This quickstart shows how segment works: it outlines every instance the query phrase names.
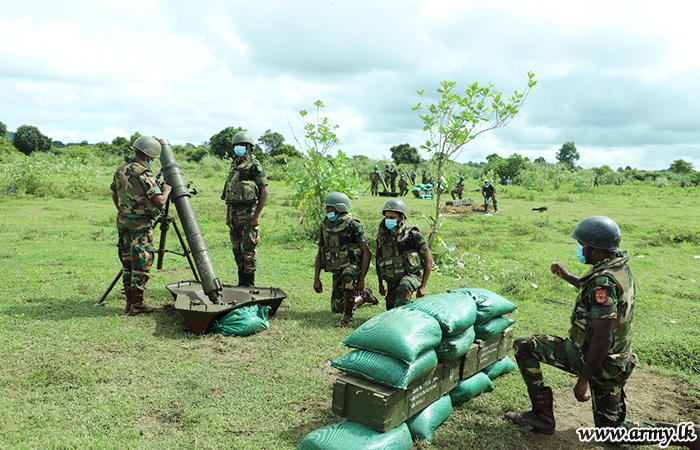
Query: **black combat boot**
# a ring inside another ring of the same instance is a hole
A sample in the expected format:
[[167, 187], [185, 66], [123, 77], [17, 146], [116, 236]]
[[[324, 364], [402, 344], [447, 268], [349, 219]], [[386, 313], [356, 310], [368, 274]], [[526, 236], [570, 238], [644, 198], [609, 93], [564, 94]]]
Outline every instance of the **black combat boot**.
[[126, 297], [126, 301], [125, 314], [129, 313], [132, 302], [132, 295], [130, 286], [128, 286], [124, 285], [124, 292]]
[[255, 272], [251, 273], [244, 273], [243, 276], [243, 286], [249, 287], [253, 287], [254, 286]]
[[238, 270], [238, 282], [237, 286], [245, 286], [245, 276], [244, 269], [240, 268]]
[[528, 391], [531, 400], [532, 410], [524, 413], [506, 412], [506, 418], [519, 425], [530, 427], [536, 432], [547, 434], [553, 434], [555, 429], [555, 420], [553, 412], [553, 395], [550, 387], [540, 391]]

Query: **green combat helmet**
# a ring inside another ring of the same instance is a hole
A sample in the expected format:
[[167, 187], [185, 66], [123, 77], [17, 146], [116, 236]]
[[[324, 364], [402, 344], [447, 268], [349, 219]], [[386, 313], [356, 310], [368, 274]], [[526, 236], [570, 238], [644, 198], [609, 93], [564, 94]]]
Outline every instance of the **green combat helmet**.
[[150, 136], [139, 136], [131, 147], [132, 150], [136, 151], [140, 151], [148, 156], [156, 158], [160, 157], [161, 151], [161, 144], [154, 138]]
[[392, 211], [401, 213], [406, 219], [407, 213], [407, 206], [401, 199], [393, 198], [386, 202], [382, 210], [383, 215], [387, 211]]
[[345, 194], [338, 192], [333, 192], [328, 194], [324, 200], [323, 206], [330, 206], [335, 207], [337, 211], [342, 212], [347, 212], [350, 210], [351, 206], [349, 197]]
[[254, 145], [254, 141], [253, 138], [248, 132], [244, 131], [240, 131], [235, 134], [232, 139], [232, 145], [234, 146], [242, 143], [249, 144], [252, 146]]
[[374, 168], [374, 170], [378, 170], [378, 165], [375, 165]]
[[577, 225], [573, 233], [570, 237], [590, 247], [597, 248], [612, 252], [619, 249], [621, 241], [621, 232], [618, 226], [612, 219], [602, 216], [593, 216], [582, 220]]

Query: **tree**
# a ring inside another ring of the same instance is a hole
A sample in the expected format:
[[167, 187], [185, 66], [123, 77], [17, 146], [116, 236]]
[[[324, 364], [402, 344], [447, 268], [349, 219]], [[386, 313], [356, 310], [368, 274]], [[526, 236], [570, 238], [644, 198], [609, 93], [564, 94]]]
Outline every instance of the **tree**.
[[675, 160], [670, 166], [669, 170], [677, 174], [687, 174], [693, 172], [693, 165], [691, 162], [687, 162], [682, 159]]
[[[443, 81], [437, 91], [440, 95], [440, 99], [437, 103], [424, 106], [420, 102], [412, 109], [418, 112], [424, 124], [423, 131], [428, 131], [429, 139], [421, 147], [438, 156], [437, 180], [441, 180], [444, 161], [457, 157], [463, 146], [485, 132], [506, 126], [518, 113], [529, 93], [528, 89], [535, 89], [534, 73], [528, 72], [527, 88], [524, 94], [519, 94], [516, 90], [513, 96], [504, 101], [500, 92], [490, 83], [486, 86], [481, 86], [476, 82], [468, 86], [463, 97], [459, 96], [455, 91], [456, 82]], [[428, 244], [432, 247], [439, 227], [441, 190], [437, 190], [435, 201], [435, 212]], [[424, 91], [419, 91], [418, 95], [425, 100]], [[425, 115], [420, 113], [425, 108]]]
[[7, 127], [4, 123], [0, 121], [0, 137], [5, 137], [7, 133]]
[[559, 163], [566, 164], [572, 167], [576, 164], [580, 157], [580, 156], [575, 146], [574, 142], [566, 142], [557, 152], [555, 156]]
[[132, 151], [130, 147], [132, 143], [128, 140], [121, 136], [117, 136], [119, 137], [114, 138], [111, 144], [115, 150], [115, 154], [126, 155]]
[[276, 155], [272, 153], [279, 147], [284, 144], [285, 137], [279, 133], [270, 131], [272, 129], [268, 129], [259, 137], [258, 141], [263, 148], [266, 153], [272, 156]]
[[140, 134], [137, 130], [133, 135], [132, 134], [129, 140], [131, 146], [135, 142], [140, 136], [141, 138], [141, 132]]
[[21, 152], [28, 155], [36, 151], [46, 152], [50, 151], [52, 140], [40, 132], [36, 126], [22, 125], [16, 130], [13, 141], [13, 145]]
[[396, 164], [403, 164], [412, 165], [415, 167], [423, 161], [418, 151], [415, 147], [411, 146], [407, 143], [399, 145], [391, 147], [390, 151], [392, 155], [392, 158]]
[[294, 158], [301, 158], [303, 155], [297, 148], [292, 145], [288, 144], [282, 144], [274, 149], [269, 155], [273, 157], [283, 155]]
[[486, 171], [492, 171], [498, 175], [502, 182], [509, 178], [515, 182], [519, 177], [522, 171], [526, 168], [528, 160], [520, 155], [516, 153], [507, 158], [498, 157], [492, 161], [490, 160]]
[[547, 162], [543, 157], [539, 157], [534, 160], [535, 165], [536, 164], [541, 165], [546, 165], [547, 163]]
[[212, 154], [222, 158], [230, 158], [232, 155], [232, 139], [235, 134], [240, 131], [247, 131], [239, 127], [227, 127], [211, 137], [210, 140], [210, 150]]

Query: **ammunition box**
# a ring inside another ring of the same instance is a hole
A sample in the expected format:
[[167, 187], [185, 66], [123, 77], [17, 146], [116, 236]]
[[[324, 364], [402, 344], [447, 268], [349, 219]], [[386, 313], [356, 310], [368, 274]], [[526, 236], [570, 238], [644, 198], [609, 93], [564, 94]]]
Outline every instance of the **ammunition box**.
[[512, 347], [514, 336], [514, 331], [512, 328], [508, 328], [504, 330], [500, 348], [498, 354], [498, 360], [503, 359], [508, 353]]
[[460, 379], [463, 380], [469, 378], [477, 372], [478, 360], [479, 345], [477, 343], [473, 343], [464, 358], [464, 362]]
[[449, 392], [456, 387], [461, 379], [461, 374], [463, 370], [464, 360], [464, 356], [452, 360], [443, 362], [444, 366], [443, 376], [441, 382], [441, 392], [445, 393]]
[[503, 358], [511, 347], [513, 339], [514, 332], [512, 328], [508, 328], [501, 333], [487, 340], [480, 340], [478, 339], [474, 342], [478, 343], [479, 347], [477, 367], [478, 372], [487, 366]]
[[[369, 427], [375, 431], [383, 433], [399, 426], [405, 421], [428, 406], [448, 391], [443, 392], [442, 389], [451, 386], [452, 382], [445, 384], [442, 380], [445, 375], [445, 366], [440, 362], [435, 369], [430, 373], [411, 383], [406, 390], [393, 388], [372, 382], [346, 374], [338, 378], [334, 384], [333, 391], [332, 410], [334, 414]], [[453, 373], [454, 365], [448, 372]]]

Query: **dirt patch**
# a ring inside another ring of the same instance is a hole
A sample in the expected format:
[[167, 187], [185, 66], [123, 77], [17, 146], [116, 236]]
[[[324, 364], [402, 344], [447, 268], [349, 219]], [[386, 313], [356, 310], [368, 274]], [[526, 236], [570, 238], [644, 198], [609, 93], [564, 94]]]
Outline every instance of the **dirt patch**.
[[464, 215], [473, 215], [472, 205], [462, 205], [460, 206], [445, 206], [440, 210], [441, 214]]
[[[651, 371], [647, 371], [637, 368], [625, 387], [627, 410], [627, 420], [638, 422], [648, 422], [653, 423], [659, 421], [700, 423], [700, 392], [669, 377]], [[554, 388], [554, 406], [557, 428], [555, 434], [550, 436], [534, 433], [525, 434], [518, 449], [527, 450], [541, 449], [545, 450], [564, 449], [621, 449], [660, 448], [657, 446], [634, 447], [590, 442], [580, 442], [576, 433], [576, 428], [593, 426], [593, 419], [590, 402], [580, 403], [575, 400], [571, 387]]]

